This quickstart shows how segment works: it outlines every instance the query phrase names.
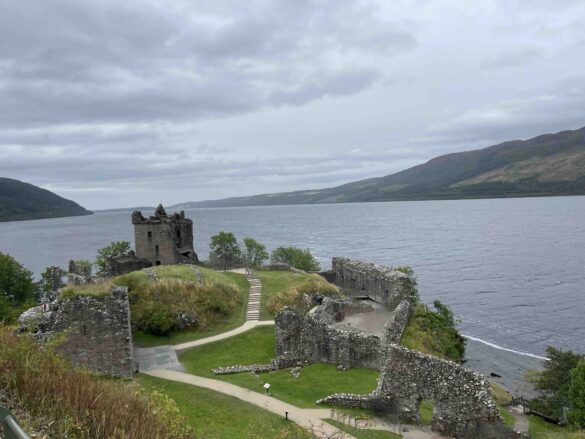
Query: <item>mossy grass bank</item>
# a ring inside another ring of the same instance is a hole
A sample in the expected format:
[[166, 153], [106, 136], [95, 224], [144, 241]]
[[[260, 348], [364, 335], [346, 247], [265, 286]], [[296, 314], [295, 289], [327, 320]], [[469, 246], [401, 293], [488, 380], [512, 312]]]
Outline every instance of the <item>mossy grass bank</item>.
[[333, 292], [334, 286], [328, 283], [320, 276], [316, 274], [306, 274], [287, 271], [258, 271], [257, 274], [262, 283], [262, 292], [260, 316], [260, 320], [268, 320], [273, 319], [275, 314], [285, 305], [294, 304], [299, 296], [303, 292], [302, 288], [311, 285], [322, 288], [323, 292]]

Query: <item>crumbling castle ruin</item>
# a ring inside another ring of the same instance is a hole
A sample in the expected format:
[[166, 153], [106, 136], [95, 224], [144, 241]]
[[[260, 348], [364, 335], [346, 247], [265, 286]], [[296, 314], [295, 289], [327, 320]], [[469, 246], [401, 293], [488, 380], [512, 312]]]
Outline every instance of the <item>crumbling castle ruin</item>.
[[101, 297], [80, 295], [56, 299], [49, 303], [29, 309], [19, 317], [20, 332], [27, 332], [40, 342], [45, 342], [54, 337], [60, 337], [55, 350], [71, 360], [73, 364], [85, 367], [96, 372], [121, 377], [131, 377], [134, 369], [132, 337], [130, 323], [130, 310], [127, 287], [113, 287], [111, 293]]
[[[214, 373], [233, 373], [247, 370], [260, 372], [313, 363], [331, 363], [343, 370], [353, 367], [373, 368], [380, 371], [377, 388], [369, 395], [336, 394], [329, 396], [317, 402], [346, 406], [371, 408], [394, 415], [405, 421], [419, 421], [419, 404], [424, 399], [433, 402], [432, 430], [440, 433], [464, 439], [514, 439], [525, 437], [506, 427], [490, 394], [488, 381], [484, 377], [457, 364], [399, 346], [401, 338], [410, 317], [415, 292], [412, 278], [403, 272], [385, 267], [334, 257], [331, 271], [324, 274], [330, 281], [338, 285], [346, 295], [355, 300], [324, 298], [322, 304], [305, 313], [286, 307], [275, 318], [276, 344], [276, 357], [269, 365], [235, 366], [215, 369]], [[343, 324], [344, 320], [364, 314], [365, 321], [373, 314], [373, 306], [360, 299], [371, 299], [386, 308], [388, 319], [379, 332], [365, 331], [354, 325]]]
[[136, 257], [146, 259], [154, 265], [171, 265], [183, 263], [197, 263], [198, 259], [193, 246], [193, 221], [185, 216], [184, 211], [168, 216], [163, 206], [159, 204], [154, 215], [145, 219], [140, 211], [133, 211], [132, 216], [132, 222], [134, 226]]

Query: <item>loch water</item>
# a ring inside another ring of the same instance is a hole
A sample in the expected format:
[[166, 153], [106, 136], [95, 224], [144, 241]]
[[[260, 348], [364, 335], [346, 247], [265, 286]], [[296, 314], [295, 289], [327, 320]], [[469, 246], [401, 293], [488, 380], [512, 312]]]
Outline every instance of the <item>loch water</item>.
[[[541, 359], [548, 345], [585, 353], [585, 196], [566, 197], [370, 203], [201, 209], [186, 210], [186, 215], [194, 220], [195, 248], [201, 259], [207, 258], [210, 236], [222, 230], [234, 232], [240, 239], [249, 236], [266, 244], [269, 250], [283, 244], [310, 248], [325, 269], [330, 266], [331, 256], [343, 256], [392, 266], [409, 265], [416, 271], [422, 301], [431, 304], [435, 298], [451, 306], [460, 321], [460, 331], [468, 337], [468, 366], [485, 373], [493, 372], [503, 375], [502, 382], [517, 391], [524, 370], [541, 366]], [[105, 212], [92, 216], [0, 223], [0, 251], [9, 253], [37, 275], [50, 265], [67, 266], [68, 259], [94, 259], [96, 250], [116, 240], [134, 241], [129, 212]]]

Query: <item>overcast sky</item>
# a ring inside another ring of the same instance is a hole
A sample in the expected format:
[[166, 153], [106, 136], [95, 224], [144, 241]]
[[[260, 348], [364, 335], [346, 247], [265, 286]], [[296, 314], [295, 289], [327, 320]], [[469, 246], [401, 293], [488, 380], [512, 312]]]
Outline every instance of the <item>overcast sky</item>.
[[444, 153], [479, 148], [502, 141], [585, 126], [585, 0], [394, 0], [370, 1], [328, 0], [313, 1], [53, 0], [0, 0], [0, 175], [36, 184], [94, 209], [149, 205], [331, 186], [399, 171]]

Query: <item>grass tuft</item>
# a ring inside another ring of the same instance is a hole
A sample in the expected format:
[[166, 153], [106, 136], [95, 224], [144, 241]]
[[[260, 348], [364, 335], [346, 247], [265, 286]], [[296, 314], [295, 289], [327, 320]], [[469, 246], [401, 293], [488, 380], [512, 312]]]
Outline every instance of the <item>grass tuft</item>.
[[66, 299], [78, 297], [87, 297], [87, 296], [99, 298], [100, 297], [110, 296], [112, 292], [112, 284], [109, 282], [103, 282], [103, 283], [67, 286], [61, 290], [60, 297], [62, 299]]

